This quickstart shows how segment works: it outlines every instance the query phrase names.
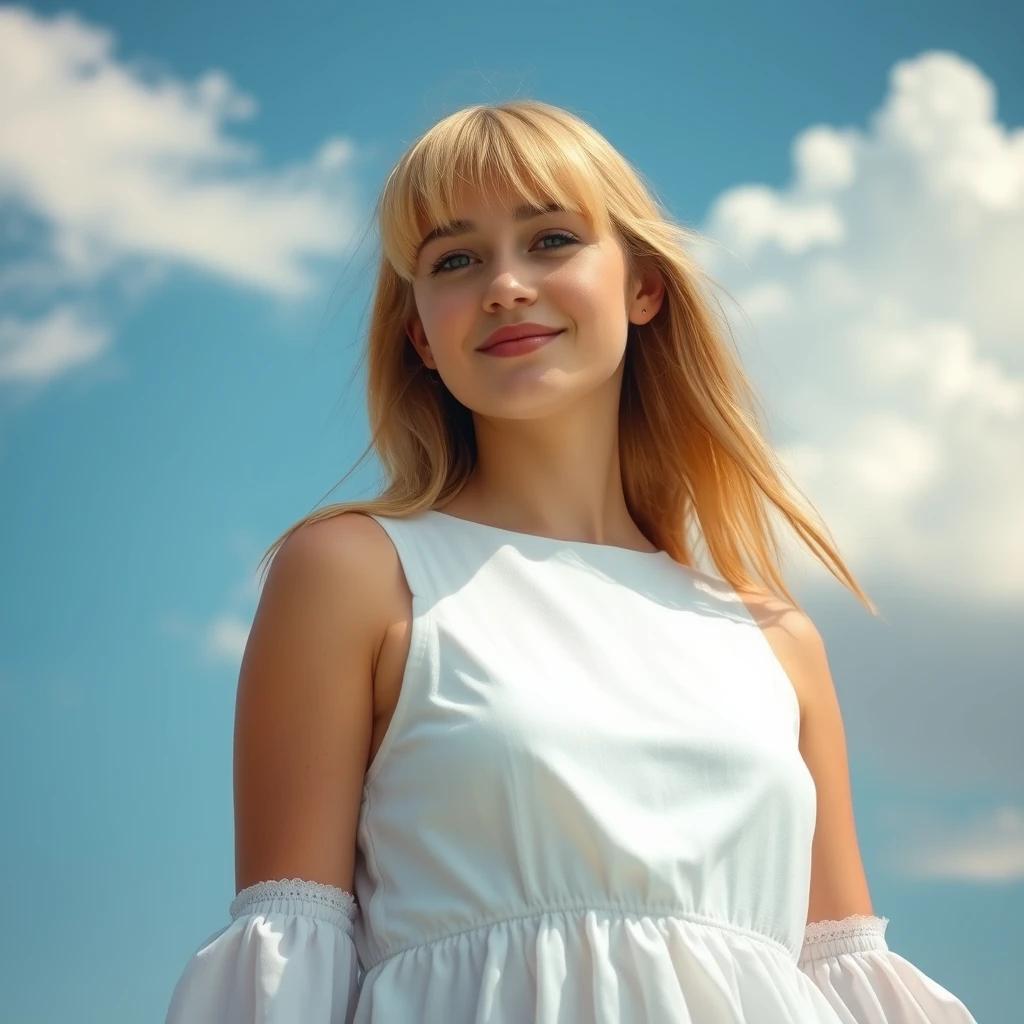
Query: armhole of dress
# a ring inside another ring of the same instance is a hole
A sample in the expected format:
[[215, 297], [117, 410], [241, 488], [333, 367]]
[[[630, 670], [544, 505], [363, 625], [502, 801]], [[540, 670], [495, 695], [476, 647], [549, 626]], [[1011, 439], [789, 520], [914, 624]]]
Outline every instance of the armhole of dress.
[[368, 788], [380, 772], [396, 736], [403, 726], [409, 706], [425, 685], [424, 673], [426, 669], [424, 656], [429, 634], [429, 615], [430, 603], [425, 591], [426, 577], [422, 570], [414, 540], [408, 534], [405, 524], [395, 519], [369, 514], [386, 532], [395, 548], [412, 597], [412, 615], [409, 649], [393, 714], [379, 747], [364, 776], [364, 789]]
[[758, 622], [738, 592], [728, 582], [723, 580], [723, 586], [729, 600], [734, 601], [739, 614], [755, 633], [755, 644], [764, 654], [771, 671], [776, 678], [778, 687], [786, 694], [783, 698], [791, 708], [793, 736], [799, 742], [801, 726], [801, 708], [796, 689], [789, 675]]

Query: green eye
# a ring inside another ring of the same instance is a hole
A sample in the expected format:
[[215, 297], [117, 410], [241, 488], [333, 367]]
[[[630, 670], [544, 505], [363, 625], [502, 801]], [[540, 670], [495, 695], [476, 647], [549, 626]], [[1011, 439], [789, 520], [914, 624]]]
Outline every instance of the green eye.
[[463, 259], [470, 260], [469, 254], [463, 253], [454, 253], [442, 257], [433, 263], [430, 272], [432, 276], [438, 274], [437, 273], [456, 269], [460, 269], [469, 264], [464, 264], [457, 266], [446, 266], [451, 260]]
[[[435, 276], [440, 273], [445, 273], [464, 268], [471, 265], [472, 256], [467, 253], [455, 252], [441, 257], [433, 263], [430, 269], [430, 275]], [[559, 230], [546, 233], [537, 243], [541, 249], [560, 248], [570, 244], [579, 244], [579, 239], [568, 231]], [[460, 259], [467, 261], [461, 264], [452, 262]], [[558, 243], [553, 245], [543, 244], [552, 241]]]
[[[542, 237], [539, 242], [543, 243], [552, 240], [556, 240], [562, 243], [571, 244], [579, 241], [576, 237], [568, 232], [562, 231], [556, 231]], [[542, 245], [541, 248], [553, 248], [562, 247], [561, 245], [551, 246]]]

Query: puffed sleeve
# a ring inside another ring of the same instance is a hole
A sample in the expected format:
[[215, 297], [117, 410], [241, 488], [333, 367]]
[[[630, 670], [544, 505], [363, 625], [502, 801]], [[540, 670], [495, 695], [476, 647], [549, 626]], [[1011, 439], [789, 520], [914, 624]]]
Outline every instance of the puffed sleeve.
[[807, 926], [799, 963], [800, 968], [824, 995], [843, 1024], [977, 1024], [974, 1018], [957, 998], [896, 953], [889, 951], [884, 935], [889, 918], [856, 915], [837, 921], [815, 922]]
[[293, 879], [261, 882], [240, 891], [229, 907], [231, 922], [214, 933], [190, 958], [173, 991], [165, 1024], [349, 1024], [354, 1016], [361, 975], [353, 939], [353, 924], [356, 913], [355, 899], [348, 892], [325, 884]]

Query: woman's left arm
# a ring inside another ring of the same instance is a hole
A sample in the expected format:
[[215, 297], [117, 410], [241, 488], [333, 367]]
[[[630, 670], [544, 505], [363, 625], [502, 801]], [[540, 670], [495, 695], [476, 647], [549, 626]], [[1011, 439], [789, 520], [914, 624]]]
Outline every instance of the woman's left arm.
[[794, 655], [788, 659], [801, 708], [800, 751], [816, 786], [817, 817], [813, 841], [808, 922], [798, 967], [817, 985], [843, 1021], [852, 1024], [977, 1024], [964, 1004], [904, 958], [890, 951], [884, 937], [888, 919], [875, 916], [859, 849], [853, 810], [844, 725], [822, 638], [809, 618], [795, 609], [787, 614], [784, 630]]

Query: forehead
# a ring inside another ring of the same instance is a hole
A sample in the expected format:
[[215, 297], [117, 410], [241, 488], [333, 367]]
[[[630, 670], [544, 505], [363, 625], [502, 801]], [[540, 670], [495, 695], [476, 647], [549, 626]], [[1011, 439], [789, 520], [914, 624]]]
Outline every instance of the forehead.
[[561, 194], [558, 198], [540, 189], [514, 189], [506, 185], [478, 185], [466, 183], [459, 186], [448, 196], [436, 196], [435, 201], [418, 204], [416, 222], [421, 238], [426, 239], [428, 235], [435, 237], [451, 226], [469, 222], [480, 223], [492, 220], [505, 220], [522, 221], [546, 212], [565, 210], [579, 214], [592, 221], [593, 216], [578, 196]]

